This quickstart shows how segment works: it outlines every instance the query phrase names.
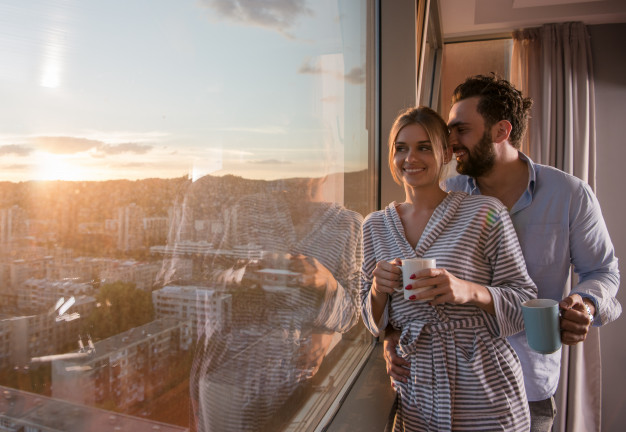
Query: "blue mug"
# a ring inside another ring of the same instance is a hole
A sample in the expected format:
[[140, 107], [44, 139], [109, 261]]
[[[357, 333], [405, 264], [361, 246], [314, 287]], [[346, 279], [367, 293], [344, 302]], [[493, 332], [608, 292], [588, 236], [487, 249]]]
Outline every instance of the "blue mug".
[[558, 351], [561, 347], [559, 302], [551, 299], [534, 299], [522, 303], [522, 309], [528, 345], [534, 350], [543, 354], [549, 354]]

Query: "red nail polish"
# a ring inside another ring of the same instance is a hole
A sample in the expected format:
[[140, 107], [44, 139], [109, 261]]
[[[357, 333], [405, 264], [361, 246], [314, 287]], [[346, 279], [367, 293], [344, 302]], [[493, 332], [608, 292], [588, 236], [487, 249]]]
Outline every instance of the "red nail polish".
[[415, 275], [416, 274], [412, 274], [410, 277], [410, 279], [415, 279], [416, 278]]
[[412, 289], [412, 285], [410, 284], [405, 287], [406, 290], [410, 290]]
[[410, 300], [414, 300], [417, 298], [415, 297], [417, 296], [413, 295], [409, 297]]

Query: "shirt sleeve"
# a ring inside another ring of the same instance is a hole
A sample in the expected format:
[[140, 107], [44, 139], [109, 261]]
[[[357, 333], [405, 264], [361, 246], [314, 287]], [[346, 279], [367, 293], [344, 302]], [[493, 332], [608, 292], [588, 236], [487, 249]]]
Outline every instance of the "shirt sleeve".
[[595, 195], [587, 184], [581, 182], [579, 193], [571, 207], [570, 216], [570, 252], [574, 270], [579, 278], [579, 283], [573, 288], [572, 293], [576, 293], [593, 301], [596, 310], [593, 325], [600, 326], [613, 321], [621, 315], [622, 308], [616, 296], [620, 281], [618, 262], [599, 204]]
[[493, 275], [491, 285], [487, 287], [492, 296], [496, 313], [495, 317], [486, 313], [490, 330], [496, 337], [508, 337], [521, 331], [524, 327], [521, 304], [526, 301], [537, 297], [537, 288], [527, 272], [525, 262], [517, 236], [509, 215], [506, 209], [502, 209], [498, 214], [490, 231], [485, 247], [485, 253], [492, 265]]

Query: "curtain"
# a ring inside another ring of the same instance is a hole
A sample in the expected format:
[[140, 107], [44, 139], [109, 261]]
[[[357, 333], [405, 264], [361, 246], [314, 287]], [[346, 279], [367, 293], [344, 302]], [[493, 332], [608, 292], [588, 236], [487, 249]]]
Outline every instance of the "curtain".
[[[511, 65], [511, 81], [519, 89], [534, 100], [528, 132], [521, 149], [536, 162], [556, 167], [585, 181], [595, 190], [596, 163], [595, 148], [595, 107], [594, 86], [590, 42], [586, 26], [578, 22], [573, 23], [551, 24], [514, 32]], [[600, 431], [601, 409], [601, 373], [599, 332], [597, 328], [592, 328], [585, 342], [571, 347], [563, 346], [561, 376], [556, 398], [558, 412], [554, 427], [555, 431], [581, 432]], [[572, 285], [568, 284], [562, 295], [567, 296]], [[575, 282], [575, 274], [571, 279]]]

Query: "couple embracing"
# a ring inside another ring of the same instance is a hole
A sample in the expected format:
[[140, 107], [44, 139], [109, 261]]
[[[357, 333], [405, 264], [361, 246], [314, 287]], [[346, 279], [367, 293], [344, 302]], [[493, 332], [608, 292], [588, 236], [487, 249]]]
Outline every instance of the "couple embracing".
[[[584, 341], [590, 325], [603, 325], [616, 319], [622, 311], [615, 297], [619, 283], [618, 263], [595, 196], [585, 183], [554, 168], [536, 164], [519, 150], [532, 102], [507, 82], [492, 76], [471, 77], [455, 89], [448, 125], [435, 111], [425, 107], [407, 109], [396, 118], [389, 135], [389, 165], [395, 181], [404, 186], [406, 200], [369, 215], [363, 223], [364, 260], [362, 270], [361, 306], [365, 324], [375, 336], [388, 327], [385, 345], [387, 367], [399, 396], [394, 430], [472, 430], [535, 431], [550, 430], [555, 416], [554, 399], [560, 371], [560, 351], [547, 356], [530, 350], [524, 336], [521, 303], [536, 297], [560, 300], [562, 341], [568, 345]], [[412, 274], [413, 282], [402, 288], [415, 293], [406, 297], [396, 289], [402, 285], [401, 259], [436, 258], [438, 266]], [[579, 276], [579, 283], [566, 298], [562, 298], [571, 262]], [[459, 176], [443, 180], [444, 167], [455, 153]]]

